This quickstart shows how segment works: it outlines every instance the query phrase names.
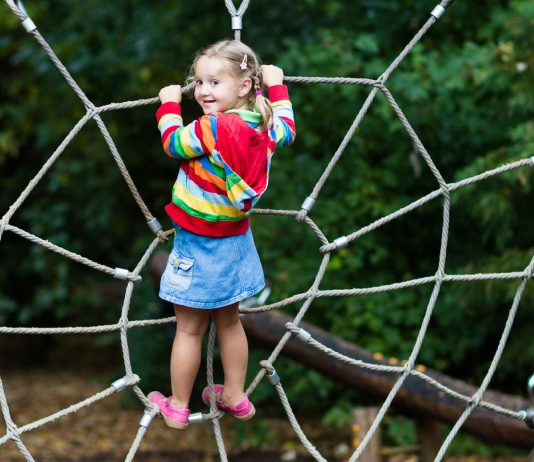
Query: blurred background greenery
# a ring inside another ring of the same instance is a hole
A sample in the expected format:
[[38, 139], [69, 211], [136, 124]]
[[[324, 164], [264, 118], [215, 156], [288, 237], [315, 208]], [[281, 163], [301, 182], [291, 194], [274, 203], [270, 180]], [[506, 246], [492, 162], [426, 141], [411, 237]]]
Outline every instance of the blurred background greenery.
[[[534, 3], [528, 0], [455, 2], [402, 63], [387, 84], [447, 182], [452, 182], [534, 154]], [[229, 17], [222, 0], [198, 0], [194, 2], [124, 0], [46, 1], [26, 1], [26, 7], [43, 35], [95, 105], [153, 97], [162, 86], [183, 81], [196, 50], [231, 34]], [[243, 38], [267, 62], [283, 67], [287, 75], [378, 77], [426, 20], [436, 1], [253, 0], [245, 16]], [[10, 223], [108, 266], [133, 268], [153, 237], [128, 190], [94, 122], [87, 124], [13, 218]], [[0, 209], [2, 216], [86, 110], [39, 46], [5, 4], [0, 7], [0, 65], [2, 69], [0, 119]], [[330, 240], [348, 234], [436, 189], [437, 183], [383, 96], [379, 94], [322, 192], [311, 215]], [[9, 233], [4, 233], [0, 250], [0, 325], [21, 326], [89, 325], [117, 322], [122, 304], [105, 277]], [[534, 177], [532, 170], [518, 169], [453, 193], [447, 274], [522, 271], [533, 252], [532, 192]], [[478, 383], [486, 372], [497, 345], [518, 281], [494, 281], [479, 283], [445, 283], [418, 361], [469, 382]], [[260, 203], [261, 208], [297, 209], [312, 189], [369, 92], [368, 87], [289, 84], [298, 128], [297, 142], [274, 158], [269, 190]], [[375, 286], [436, 273], [442, 222], [442, 200], [436, 200], [333, 253], [322, 289]], [[432, 288], [426, 286], [366, 296], [315, 300], [305, 320], [374, 352], [405, 359], [412, 349]], [[166, 228], [171, 225], [163, 212], [178, 166], [162, 153], [154, 116], [155, 106], [102, 114], [104, 120], [145, 202]], [[252, 225], [267, 276], [272, 280], [272, 302], [309, 289], [320, 263], [319, 243], [309, 230], [288, 218], [255, 216]], [[298, 413], [323, 413], [325, 422], [346, 423], [352, 405], [370, 398], [288, 360], [281, 359], [287, 390]], [[534, 362], [532, 336], [534, 292], [530, 283], [525, 292], [512, 332], [491, 387], [522, 396]], [[160, 329], [131, 330], [130, 343], [135, 371], [143, 377], [143, 387], [168, 386], [169, 339]], [[134, 292], [131, 319], [160, 316], [159, 303], [147, 276]], [[200, 114], [192, 101], [183, 103], [186, 122]], [[266, 351], [251, 349], [251, 375]], [[95, 344], [118, 342], [114, 335], [94, 336]], [[273, 391], [261, 386], [256, 397], [260, 405]], [[295, 314], [298, 305], [285, 310]]]

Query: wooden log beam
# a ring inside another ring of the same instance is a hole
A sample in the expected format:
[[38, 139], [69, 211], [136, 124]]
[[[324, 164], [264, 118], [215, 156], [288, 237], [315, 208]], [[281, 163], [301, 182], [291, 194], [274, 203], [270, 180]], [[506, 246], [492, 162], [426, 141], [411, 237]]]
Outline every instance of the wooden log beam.
[[[372, 394], [383, 397], [387, 395], [397, 378], [397, 374], [372, 371], [347, 364], [293, 337], [282, 350], [282, 354], [310, 367], [329, 377]], [[394, 401], [394, 405], [408, 413], [423, 416], [453, 424], [465, 409], [466, 403], [450, 396], [418, 378], [411, 376], [406, 379]], [[525, 423], [482, 408], [476, 408], [463, 426], [464, 430], [488, 442], [524, 448], [532, 448], [534, 444], [534, 430], [528, 428]], [[268, 347], [274, 347], [286, 331], [285, 324], [293, 320], [282, 312], [271, 312], [242, 315], [242, 321], [251, 342], [258, 342]], [[315, 340], [344, 355], [371, 363], [388, 364], [386, 360], [380, 362], [364, 349], [341, 339], [309, 323], [303, 322], [299, 326], [308, 331]], [[476, 392], [476, 387], [427, 368], [424, 373], [446, 386], [464, 395], [471, 396]], [[488, 390], [484, 396], [485, 400], [509, 409], [518, 410], [528, 407], [527, 400], [497, 392]], [[283, 381], [290, 381], [291, 377], [284, 377], [283, 371], [278, 371]]]

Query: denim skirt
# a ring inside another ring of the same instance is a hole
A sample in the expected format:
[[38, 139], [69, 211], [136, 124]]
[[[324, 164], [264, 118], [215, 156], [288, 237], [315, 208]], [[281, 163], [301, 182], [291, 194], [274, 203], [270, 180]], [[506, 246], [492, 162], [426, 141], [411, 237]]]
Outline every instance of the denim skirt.
[[265, 284], [263, 271], [250, 227], [245, 234], [227, 237], [211, 237], [194, 234], [175, 224], [176, 231], [173, 248], [161, 279], [159, 297], [172, 303], [193, 308], [212, 309], [229, 305], [254, 295], [261, 291]]

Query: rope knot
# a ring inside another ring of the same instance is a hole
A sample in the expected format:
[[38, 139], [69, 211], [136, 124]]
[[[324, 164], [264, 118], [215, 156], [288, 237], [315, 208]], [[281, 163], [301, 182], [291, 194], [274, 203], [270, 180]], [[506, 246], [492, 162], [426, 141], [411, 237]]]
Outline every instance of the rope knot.
[[280, 378], [273, 366], [270, 362], [266, 360], [261, 360], [260, 363], [261, 367], [267, 371], [266, 377], [269, 382], [273, 385], [275, 386], [279, 384], [280, 382]]
[[287, 322], [285, 325], [286, 329], [293, 334], [298, 335], [301, 329], [291, 322]]
[[165, 243], [169, 241], [169, 239], [165, 232], [161, 230], [156, 233], [156, 234], [159, 239], [161, 243]]
[[15, 441], [20, 441], [20, 433], [16, 424], [10, 419], [7, 420], [10, 420], [6, 422], [7, 432], [7, 436], [8, 434], [9, 438]]
[[265, 369], [267, 373], [274, 373], [275, 371], [274, 367], [273, 366], [270, 362], [266, 360], [262, 360], [261, 362], [260, 360], [260, 366], [264, 369]]
[[301, 209], [298, 213], [295, 218], [296, 222], [300, 223], [304, 222], [305, 219], [307, 215], [307, 210]]
[[436, 279], [439, 281], [441, 281], [445, 278], [446, 274], [442, 269], [437, 269], [439, 270], [435, 273]]

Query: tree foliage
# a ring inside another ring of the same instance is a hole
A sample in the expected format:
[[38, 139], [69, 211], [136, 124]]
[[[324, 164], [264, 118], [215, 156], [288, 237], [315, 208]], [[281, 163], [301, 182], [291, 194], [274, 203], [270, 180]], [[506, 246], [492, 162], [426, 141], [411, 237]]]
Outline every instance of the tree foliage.
[[[446, 181], [453, 182], [534, 154], [533, 93], [534, 5], [527, 0], [455, 2], [395, 71], [387, 84]], [[223, 1], [172, 2], [44, 0], [26, 5], [38, 28], [91, 100], [99, 104], [152, 97], [165, 84], [183, 81], [196, 50], [232, 33]], [[256, 0], [245, 14], [243, 38], [267, 61], [283, 66], [287, 75], [378, 77], [425, 21], [435, 2], [409, 0], [352, 2], [345, 0], [285, 0], [273, 3]], [[152, 238], [94, 122], [78, 135], [13, 218], [12, 224], [111, 267], [133, 267]], [[3, 215], [86, 110], [36, 42], [20, 27], [20, 23], [4, 4], [0, 9], [0, 63], [2, 67], [0, 121], [1, 210]], [[311, 215], [330, 240], [360, 228], [438, 188], [438, 184], [383, 96], [379, 95], [326, 184]], [[521, 168], [453, 193], [447, 274], [523, 271], [532, 255], [534, 224], [531, 219], [533, 172]], [[101, 282], [100, 276], [6, 232], [0, 247], [0, 324], [45, 325], [116, 320], [120, 309], [94, 288]], [[291, 90], [299, 136], [294, 146], [277, 154], [263, 208], [298, 209], [317, 181], [371, 89], [366, 87], [292, 84]], [[494, 353], [518, 280], [445, 284], [418, 361], [469, 380], [480, 381]], [[442, 226], [442, 200], [438, 199], [333, 253], [322, 289], [376, 286], [436, 273]], [[314, 302], [306, 319], [370, 350], [405, 359], [413, 346], [432, 287], [426, 286], [360, 297], [320, 299]], [[162, 154], [152, 106], [102, 115], [138, 188], [152, 212], [168, 227], [163, 211], [177, 167]], [[319, 243], [308, 229], [287, 218], [256, 216], [252, 221], [264, 267], [273, 284], [273, 300], [308, 290], [320, 264]], [[534, 358], [531, 340], [533, 290], [528, 284], [510, 339], [493, 386], [521, 394]], [[316, 394], [343, 393], [348, 400], [352, 393], [304, 371], [292, 374], [292, 388], [307, 406], [319, 401]], [[146, 312], [156, 296], [144, 287], [134, 298], [138, 313]], [[190, 101], [183, 104], [186, 120], [199, 114]]]

